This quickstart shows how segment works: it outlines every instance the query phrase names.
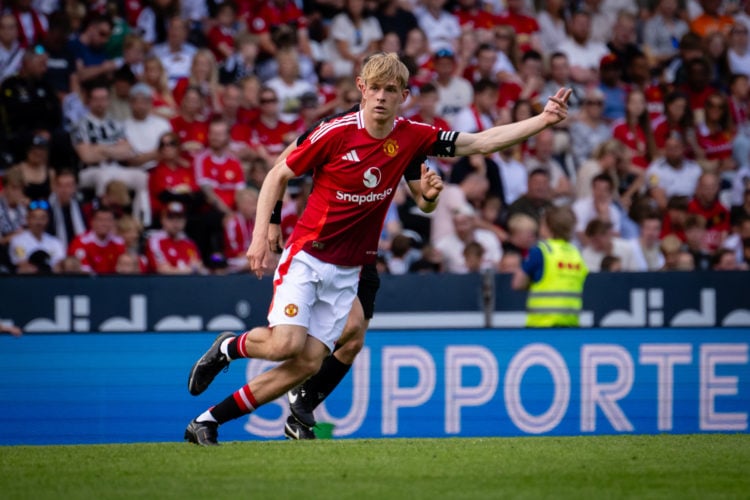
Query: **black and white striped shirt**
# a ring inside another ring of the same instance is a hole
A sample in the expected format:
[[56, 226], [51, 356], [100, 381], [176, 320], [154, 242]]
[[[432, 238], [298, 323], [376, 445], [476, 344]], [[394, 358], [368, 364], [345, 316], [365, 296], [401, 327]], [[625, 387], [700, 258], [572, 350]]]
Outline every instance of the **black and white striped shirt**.
[[83, 144], [81, 143], [110, 145], [116, 143], [125, 137], [123, 124], [115, 120], [108, 116], [103, 119], [99, 119], [90, 113], [87, 113], [76, 126], [73, 137], [75, 144]]

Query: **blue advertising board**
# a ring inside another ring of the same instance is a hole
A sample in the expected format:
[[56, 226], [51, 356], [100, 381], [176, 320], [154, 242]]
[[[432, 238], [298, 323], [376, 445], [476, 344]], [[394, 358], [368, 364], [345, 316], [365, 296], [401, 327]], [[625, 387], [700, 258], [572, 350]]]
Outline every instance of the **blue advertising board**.
[[[318, 420], [335, 424], [335, 438], [560, 435], [650, 433], [747, 432], [750, 407], [750, 331], [746, 329], [671, 329], [498, 330], [494, 329], [370, 331], [365, 348], [342, 385], [316, 412]], [[0, 437], [0, 444], [42, 444], [177, 441], [191, 418], [220, 401], [272, 364], [261, 360], [236, 361], [199, 397], [190, 397], [186, 387], [189, 367], [213, 340], [213, 333], [149, 333], [145, 334], [77, 333], [64, 335], [40, 334], [18, 338], [0, 337], [0, 403], [4, 431]], [[220, 440], [281, 439], [287, 410], [282, 398], [252, 414], [220, 427]]]

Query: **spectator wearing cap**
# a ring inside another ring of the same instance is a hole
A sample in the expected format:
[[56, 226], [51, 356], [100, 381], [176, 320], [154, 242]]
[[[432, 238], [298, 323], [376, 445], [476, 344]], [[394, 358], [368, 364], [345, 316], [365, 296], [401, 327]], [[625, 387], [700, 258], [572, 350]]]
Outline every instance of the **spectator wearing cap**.
[[378, 49], [380, 42], [383, 38], [383, 33], [377, 18], [365, 11], [365, 0], [344, 0], [344, 10], [331, 20], [330, 33], [331, 43], [328, 53], [332, 62], [336, 77], [349, 77], [359, 73], [365, 57]]
[[452, 52], [456, 49], [455, 44], [461, 33], [460, 23], [455, 15], [448, 12], [445, 8], [446, 0], [425, 0], [420, 8], [418, 8], [415, 12], [419, 26], [426, 36], [428, 41], [428, 49], [432, 54], [444, 49]]
[[484, 250], [480, 267], [483, 270], [491, 269], [496, 270], [502, 256], [502, 250], [499, 239], [492, 231], [477, 227], [477, 216], [475, 210], [469, 205], [463, 205], [454, 209], [452, 216], [455, 232], [444, 237], [436, 242], [435, 247], [443, 256], [443, 268], [446, 272], [455, 273], [469, 273], [464, 253], [465, 247], [472, 242], [479, 243]]
[[603, 43], [591, 41], [591, 18], [589, 12], [578, 10], [569, 19], [568, 30], [569, 35], [559, 47], [560, 52], [564, 53], [571, 63], [571, 78], [576, 82], [582, 84], [594, 84], [598, 79], [598, 69], [600, 61], [609, 51]]
[[68, 255], [76, 257], [80, 262], [82, 271], [94, 274], [111, 274], [115, 273], [118, 257], [126, 251], [124, 240], [115, 233], [115, 216], [111, 209], [102, 206], [95, 210], [91, 222], [91, 230], [75, 238], [71, 243], [68, 249]]
[[131, 114], [131, 118], [126, 119], [124, 123], [124, 135], [136, 155], [130, 159], [129, 164], [147, 170], [154, 167], [157, 161], [159, 141], [163, 134], [173, 131], [170, 123], [163, 118], [152, 113], [153, 91], [146, 83], [138, 83], [131, 88], [129, 93]]
[[16, 267], [16, 272], [20, 274], [41, 274], [59, 271], [61, 261], [65, 258], [65, 249], [59, 239], [45, 232], [49, 218], [48, 212], [50, 204], [45, 200], [34, 200], [28, 204], [27, 229], [11, 238], [9, 246], [9, 254], [11, 263]]
[[21, 148], [28, 144], [32, 136], [38, 132], [45, 131], [51, 136], [61, 130], [62, 120], [62, 111], [60, 102], [53, 87], [45, 79], [47, 59], [46, 53], [28, 49], [24, 52], [20, 70], [17, 75], [5, 79], [0, 85], [0, 107], [2, 107], [3, 127], [2, 131], [16, 159], [20, 159], [24, 153]]
[[162, 213], [161, 220], [162, 230], [153, 232], [149, 237], [147, 243], [147, 254], [150, 272], [161, 274], [186, 274], [205, 273], [206, 271], [195, 243], [185, 235], [184, 231], [186, 222], [186, 215], [184, 206], [178, 202], [170, 202]]
[[273, 90], [278, 100], [279, 119], [286, 124], [291, 124], [298, 120], [301, 106], [301, 96], [307, 93], [317, 93], [316, 86], [300, 78], [299, 54], [295, 48], [289, 47], [278, 51], [276, 57], [278, 65], [278, 75], [266, 82], [266, 86]]
[[167, 27], [167, 38], [165, 42], [154, 46], [152, 50], [152, 54], [160, 59], [164, 67], [168, 80], [168, 85], [170, 89], [174, 88], [179, 79], [189, 77], [193, 58], [197, 51], [196, 47], [187, 42], [189, 30], [187, 21], [178, 16], [174, 16], [169, 19]]
[[456, 64], [454, 53], [449, 49], [441, 49], [434, 53], [434, 64], [435, 76], [433, 82], [438, 90], [437, 114], [443, 118], [450, 122], [453, 117], [462, 109], [470, 106], [473, 100], [473, 88], [470, 82], [461, 76], [455, 74]]
[[77, 198], [77, 185], [75, 173], [68, 169], [63, 169], [56, 174], [53, 184], [52, 193], [49, 198], [50, 210], [50, 216], [46, 231], [59, 239], [66, 249], [73, 239], [86, 231], [86, 218]]
[[15, 18], [11, 12], [0, 13], [0, 82], [17, 73], [21, 66], [24, 50], [19, 40], [18, 30]]

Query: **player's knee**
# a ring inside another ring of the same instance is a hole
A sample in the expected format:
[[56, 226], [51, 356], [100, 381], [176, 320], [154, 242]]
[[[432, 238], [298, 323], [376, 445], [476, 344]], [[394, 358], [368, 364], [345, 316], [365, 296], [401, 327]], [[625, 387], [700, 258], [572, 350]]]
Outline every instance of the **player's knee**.
[[281, 361], [289, 359], [299, 355], [304, 350], [304, 338], [300, 339], [295, 335], [274, 335], [273, 342], [273, 348], [268, 358], [270, 361]]

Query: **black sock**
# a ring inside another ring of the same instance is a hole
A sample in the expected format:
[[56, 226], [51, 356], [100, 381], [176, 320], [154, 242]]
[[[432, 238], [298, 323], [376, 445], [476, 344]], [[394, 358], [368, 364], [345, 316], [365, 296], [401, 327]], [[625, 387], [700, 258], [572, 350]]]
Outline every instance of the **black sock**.
[[211, 415], [215, 418], [218, 424], [222, 424], [228, 421], [238, 418], [251, 412], [259, 406], [251, 392], [247, 384], [215, 406], [210, 411]]
[[303, 386], [305, 391], [313, 405], [313, 408], [317, 407], [337, 386], [350, 370], [351, 365], [342, 363], [333, 355], [329, 355], [323, 362], [319, 372], [307, 380]]

